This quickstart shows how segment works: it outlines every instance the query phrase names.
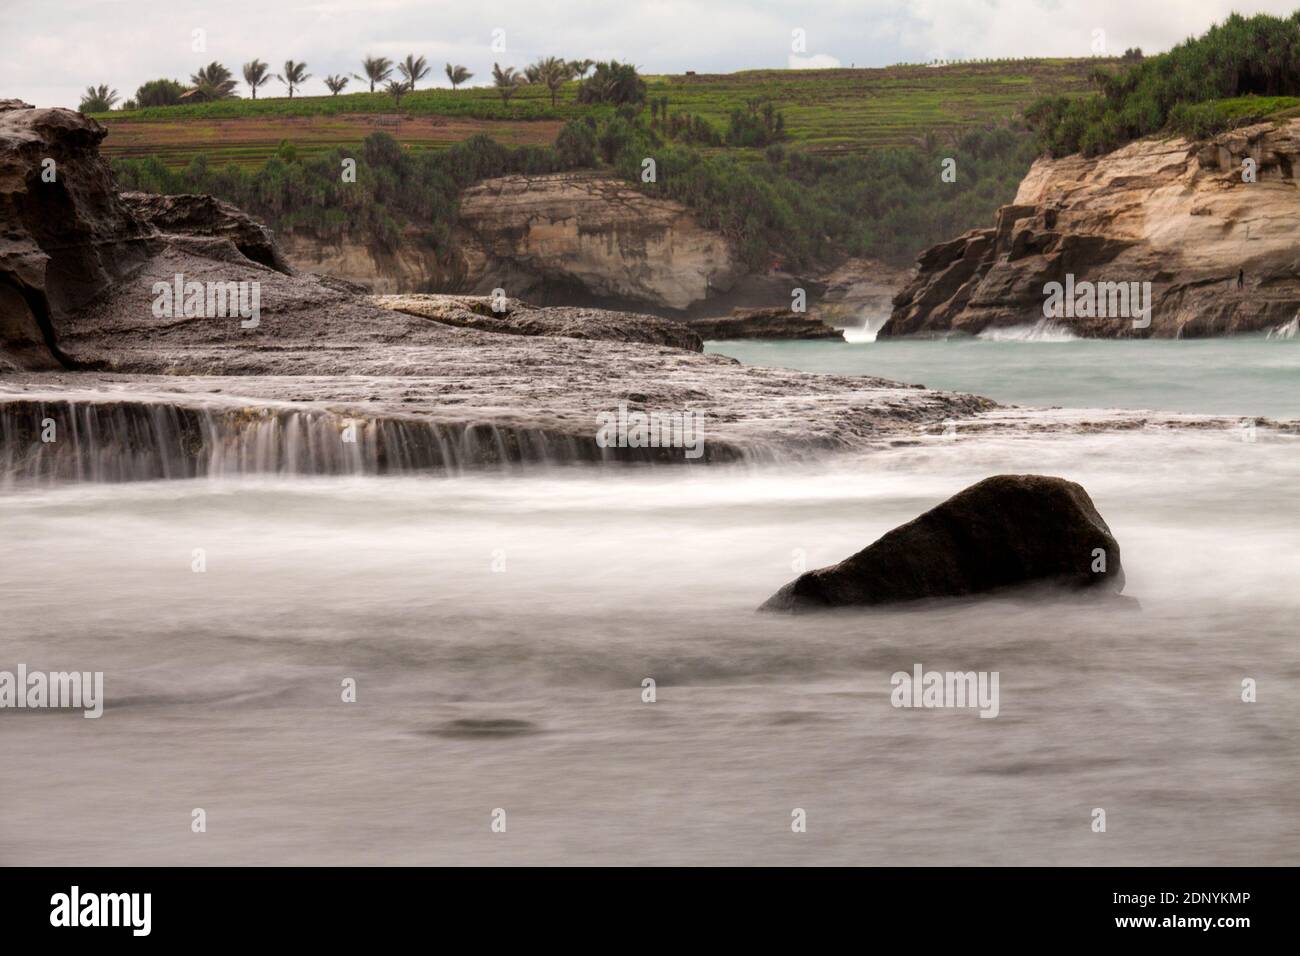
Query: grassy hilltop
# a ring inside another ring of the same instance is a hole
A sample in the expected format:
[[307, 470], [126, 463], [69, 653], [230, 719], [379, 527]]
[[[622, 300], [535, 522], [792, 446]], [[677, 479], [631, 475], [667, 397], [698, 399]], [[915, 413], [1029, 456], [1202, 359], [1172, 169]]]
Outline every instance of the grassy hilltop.
[[[1102, 154], [1138, 137], [1179, 133], [1199, 137], [1261, 119], [1295, 115], [1300, 104], [1300, 12], [1287, 17], [1235, 15], [1162, 54], [1146, 57], [1135, 48], [1118, 59], [1033, 59], [855, 70], [761, 70], [722, 75], [639, 76], [629, 64], [596, 63], [591, 78], [574, 83], [578, 61], [542, 60], [526, 69], [535, 83], [494, 68], [494, 88], [410, 91], [410, 84], [391, 84], [388, 92], [316, 97], [238, 99], [230, 72], [216, 62], [191, 80], [217, 93], [213, 102], [96, 114], [108, 124], [107, 152], [125, 185], [160, 192], [209, 192], [242, 205], [280, 229], [396, 247], [412, 227], [450, 256], [458, 195], [466, 185], [504, 173], [602, 169], [650, 194], [683, 202], [702, 224], [729, 237], [750, 268], [819, 268], [856, 255], [904, 264], [929, 245], [989, 222], [996, 208], [1010, 201], [1035, 155]], [[115, 95], [105, 87], [87, 90], [87, 101], [107, 110]], [[357, 166], [356, 188], [339, 185], [340, 162]], [[658, 174], [642, 176], [652, 159]]]
[[[853, 255], [906, 264], [925, 247], [987, 221], [1012, 196], [1035, 155], [1035, 138], [1020, 116], [1036, 102], [1068, 103], [1094, 94], [1100, 78], [1120, 71], [1120, 61], [1090, 58], [1010, 60], [876, 69], [762, 70], [720, 75], [638, 76], [628, 65], [596, 64], [621, 79], [621, 97], [591, 97], [591, 80], [558, 83], [553, 93], [540, 83], [508, 88], [428, 89], [402, 92], [399, 110], [391, 92], [214, 101], [94, 114], [109, 127], [105, 147], [124, 186], [156, 192], [207, 192], [235, 202], [282, 231], [306, 233], [328, 241], [349, 237], [392, 249], [414, 229], [446, 255], [454, 255], [453, 227], [460, 190], [481, 179], [513, 172], [542, 173], [574, 169], [604, 169], [653, 195], [684, 202], [702, 224], [730, 238], [750, 268], [821, 268]], [[339, 183], [340, 162], [356, 160], [356, 184]], [[647, 156], [657, 161], [657, 180], [641, 177]]]
[[[669, 112], [690, 114], [722, 127], [733, 109], [744, 109], [753, 101], [769, 102], [784, 115], [788, 146], [821, 152], [856, 151], [911, 144], [1010, 119], [1043, 95], [1075, 96], [1091, 91], [1090, 73], [1115, 61], [1099, 59], [1030, 59], [934, 66], [897, 66], [877, 69], [761, 70], [724, 74], [646, 76], [648, 99], [667, 98]], [[493, 88], [425, 89], [403, 95], [399, 111], [388, 93], [346, 93], [335, 96], [266, 97], [93, 114], [110, 129], [103, 149], [109, 157], [158, 157], [167, 165], [178, 169], [202, 152], [213, 165], [259, 166], [288, 139], [304, 157], [360, 142], [370, 133], [384, 130], [409, 149], [442, 149], [482, 132], [507, 145], [550, 144], [565, 121], [585, 116], [593, 108], [577, 102], [577, 82], [565, 83], [553, 108], [544, 86], [522, 86], [505, 104]]]

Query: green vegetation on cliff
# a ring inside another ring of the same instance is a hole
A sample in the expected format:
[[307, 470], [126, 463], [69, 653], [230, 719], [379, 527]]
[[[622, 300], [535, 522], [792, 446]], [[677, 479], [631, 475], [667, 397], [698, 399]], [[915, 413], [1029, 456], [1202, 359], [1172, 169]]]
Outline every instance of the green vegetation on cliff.
[[[110, 133], [104, 146], [125, 186], [149, 191], [211, 193], [246, 208], [278, 229], [308, 232], [325, 239], [347, 236], [392, 247], [409, 228], [443, 246], [451, 233], [458, 192], [479, 179], [511, 172], [550, 172], [580, 168], [607, 169], [650, 194], [680, 201], [705, 225], [728, 236], [751, 268], [826, 266], [848, 255], [876, 257], [903, 265], [928, 245], [989, 221], [998, 206], [1010, 201], [1033, 158], [1032, 136], [1014, 117], [1042, 90], [1068, 99], [1086, 94], [1093, 72], [1116, 69], [1115, 60], [1005, 61], [860, 70], [770, 70], [721, 75], [639, 77], [624, 64], [598, 85], [599, 67], [588, 83], [524, 84], [504, 98], [491, 88], [406, 92], [396, 116], [391, 97], [381, 92], [321, 97], [233, 99], [104, 114]], [[340, 182], [340, 163], [356, 159], [357, 183]], [[629, 90], [629, 96], [594, 96], [595, 86]], [[655, 159], [656, 178], [643, 182], [644, 160]], [[546, 131], [546, 139], [520, 136], [523, 128]], [[940, 175], [949, 159], [953, 176]]]
[[[756, 102], [769, 103], [783, 115], [789, 144], [819, 151], [866, 151], [888, 146], [904, 146], [1009, 120], [1044, 94], [1079, 97], [1094, 89], [1090, 77], [1095, 69], [1114, 69], [1114, 59], [1025, 59], [936, 66], [904, 65], [876, 69], [758, 70], [726, 74], [645, 76], [648, 103], [665, 102], [669, 115], [693, 116], [723, 130], [732, 114]], [[521, 85], [505, 104], [494, 88], [428, 89], [403, 94], [399, 111], [389, 94], [361, 92], [332, 96], [258, 97], [94, 114], [110, 131], [103, 148], [107, 155], [140, 157], [161, 151], [169, 164], [180, 168], [199, 152], [225, 150], [227, 142], [240, 145], [240, 153], [229, 157], [245, 166], [266, 161], [282, 140], [299, 138], [310, 128], [337, 126], [338, 134], [302, 142], [299, 147], [323, 151], [364, 138], [355, 131], [365, 121], [382, 127], [406, 147], [444, 148], [479, 131], [496, 135], [504, 123], [515, 129], [543, 121], [559, 122], [590, 115], [594, 108], [578, 102], [578, 81], [560, 86], [555, 107], [544, 84]]]
[[[179, 172], [154, 159], [118, 159], [112, 164], [123, 188], [165, 193], [204, 192], [231, 201], [281, 230], [304, 231], [326, 239], [352, 236], [393, 248], [407, 225], [416, 227], [439, 245], [447, 242], [460, 190], [482, 179], [512, 173], [547, 173], [579, 168], [606, 168], [651, 194], [683, 202], [703, 224], [728, 235], [751, 268], [821, 266], [847, 255], [874, 256], [903, 264], [928, 245], [989, 220], [996, 208], [1010, 199], [1033, 156], [1027, 133], [1007, 125], [973, 130], [944, 142], [842, 155], [824, 155], [773, 145], [764, 150], [703, 150], [670, 141], [642, 115], [613, 115], [568, 122], [551, 147], [506, 147], [481, 134], [444, 151], [408, 152], [384, 132], [371, 134], [361, 147], [342, 147], [303, 158], [287, 142], [273, 158], [254, 170], [232, 164], [219, 169], [200, 156]], [[346, 159], [355, 160], [356, 182], [345, 182], [340, 174]], [[655, 159], [655, 181], [642, 182], [643, 162]], [[955, 182], [942, 178], [944, 160], [955, 159]]]
[[[231, 202], [281, 230], [303, 232], [328, 240], [352, 236], [391, 250], [396, 248], [407, 225], [414, 225], [439, 248], [445, 247], [461, 189], [483, 179], [513, 173], [546, 173], [571, 168], [554, 147], [506, 147], [481, 134], [443, 151], [407, 152], [388, 134], [374, 133], [359, 147], [338, 148], [304, 158], [287, 142], [275, 157], [253, 170], [232, 164], [216, 169], [200, 154], [182, 171], [173, 170], [155, 158], [114, 160], [114, 172], [122, 189], [168, 194], [205, 193]], [[356, 178], [345, 176], [349, 159]]]
[[1234, 14], [1199, 37], [1187, 40], [1166, 53], [1145, 59], [1115, 74], [1100, 70], [1093, 79], [1100, 91], [1089, 97], [1069, 98], [1057, 95], [1041, 99], [1026, 112], [1027, 119], [1038, 132], [1040, 147], [1056, 156], [1079, 152], [1092, 156], [1108, 152], [1132, 140], [1164, 132], [1203, 137], [1275, 114], [1279, 110], [1294, 108], [1291, 97], [1300, 96], [1300, 14], [1284, 18], [1261, 14], [1249, 18]]

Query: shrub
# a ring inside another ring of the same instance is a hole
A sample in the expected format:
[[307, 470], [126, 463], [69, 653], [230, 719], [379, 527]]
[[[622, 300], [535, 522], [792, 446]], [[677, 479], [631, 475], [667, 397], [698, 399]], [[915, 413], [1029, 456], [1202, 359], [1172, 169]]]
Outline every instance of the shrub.
[[555, 148], [566, 168], [586, 167], [595, 165], [596, 149], [596, 137], [593, 125], [586, 122], [570, 120], [561, 130], [555, 142]]
[[163, 78], [149, 81], [141, 85], [136, 92], [134, 99], [137, 108], [142, 109], [153, 107], [172, 106], [179, 103], [181, 94], [185, 91], [185, 87], [178, 81]]
[[642, 104], [646, 97], [646, 85], [633, 65], [612, 61], [597, 63], [592, 76], [579, 84], [578, 102], [584, 104]]
[[1115, 148], [1123, 143], [1172, 128], [1204, 137], [1226, 128], [1235, 120], [1232, 114], [1212, 107], [1192, 108], [1211, 101], [1251, 95], [1267, 97], [1300, 94], [1300, 11], [1285, 19], [1263, 14], [1247, 18], [1235, 13], [1198, 38], [1189, 39], [1165, 54], [1144, 58], [1139, 50], [1129, 50], [1123, 59], [1131, 65], [1118, 74], [1099, 73], [1095, 78], [1099, 93], [1071, 101], [1058, 98], [1040, 100], [1025, 113], [1038, 135], [1039, 147], [1056, 156], [1077, 152], [1092, 156]]
[[[546, 173], [568, 168], [559, 151], [551, 147], [505, 147], [482, 133], [440, 152], [407, 153], [390, 135], [378, 131], [368, 136], [359, 149], [341, 148], [300, 160], [296, 148], [286, 142], [259, 170], [246, 171], [233, 164], [220, 171], [213, 169], [205, 155], [196, 156], [180, 174], [170, 171], [156, 158], [115, 160], [112, 166], [122, 188], [161, 193], [204, 192], [232, 202], [279, 229], [333, 239], [349, 235], [393, 249], [400, 240], [403, 223], [417, 223], [429, 233], [437, 248], [445, 249], [460, 190], [481, 179], [511, 173]], [[344, 184], [338, 173], [344, 158], [357, 159], [357, 182]]]

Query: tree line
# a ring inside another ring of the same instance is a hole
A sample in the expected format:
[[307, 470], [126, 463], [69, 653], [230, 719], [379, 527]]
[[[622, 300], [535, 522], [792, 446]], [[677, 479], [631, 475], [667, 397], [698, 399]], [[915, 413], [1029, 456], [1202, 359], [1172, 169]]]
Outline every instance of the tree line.
[[[633, 65], [612, 60], [598, 63], [590, 59], [567, 60], [549, 55], [521, 69], [493, 63], [492, 84], [505, 104], [524, 85], [539, 85], [547, 88], [553, 108], [565, 83], [579, 81], [578, 102], [586, 104], [602, 103], [615, 105], [645, 101], [646, 86]], [[82, 113], [101, 113], [110, 111], [120, 102], [123, 111], [193, 102], [209, 102], [238, 98], [238, 82], [229, 68], [215, 60], [191, 74], [189, 86], [165, 77], [143, 83], [132, 98], [123, 101], [118, 91], [104, 84], [87, 88], [78, 107]], [[366, 55], [362, 60], [360, 73], [330, 74], [322, 80], [332, 96], [344, 91], [353, 79], [367, 85], [371, 94], [379, 90], [393, 96], [395, 106], [433, 71], [425, 57], [409, 54], [398, 63], [386, 57]], [[242, 77], [252, 99], [274, 79], [284, 86], [290, 100], [312, 76], [306, 63], [287, 59], [280, 72], [273, 72], [269, 64], [257, 58], [242, 65]], [[454, 91], [475, 76], [466, 66], [447, 62], [443, 70]]]

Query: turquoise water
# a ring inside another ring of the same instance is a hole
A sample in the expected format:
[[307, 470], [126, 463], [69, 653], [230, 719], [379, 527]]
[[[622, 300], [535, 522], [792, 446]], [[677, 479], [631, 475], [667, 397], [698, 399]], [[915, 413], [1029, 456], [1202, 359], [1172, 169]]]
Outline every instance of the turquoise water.
[[1002, 341], [974, 339], [849, 342], [819, 341], [731, 341], [706, 343], [706, 350], [734, 357], [747, 364], [846, 374], [870, 375], [947, 390], [970, 392], [1008, 403], [1042, 406], [1146, 409], [1219, 415], [1263, 416], [1278, 419], [1300, 418], [1300, 339], [1269, 339], [1254, 336], [1198, 340], [1123, 341], [1116, 340]]

